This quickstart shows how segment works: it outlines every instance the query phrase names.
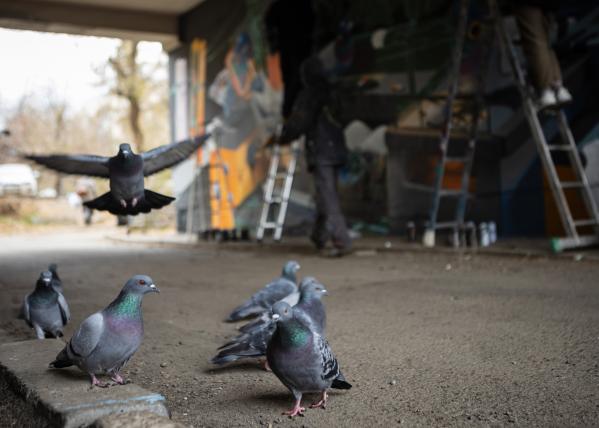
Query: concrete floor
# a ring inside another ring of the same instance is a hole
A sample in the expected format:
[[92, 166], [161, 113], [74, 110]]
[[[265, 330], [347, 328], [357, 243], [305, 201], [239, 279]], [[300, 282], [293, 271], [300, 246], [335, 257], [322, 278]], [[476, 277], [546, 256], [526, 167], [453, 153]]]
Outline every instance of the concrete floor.
[[[150, 295], [144, 300], [145, 341], [124, 372], [128, 378], [146, 388], [165, 395], [174, 420], [188, 425], [221, 427], [277, 424], [295, 426], [469, 426], [584, 426], [599, 425], [599, 262], [551, 257], [528, 258], [441, 252], [364, 252], [341, 259], [325, 259], [314, 255], [308, 246], [285, 247], [204, 243], [194, 246], [162, 246], [118, 244], [101, 238], [105, 232], [93, 230], [0, 237], [0, 328], [7, 334], [0, 341], [21, 340], [34, 335], [16, 315], [22, 298], [31, 289], [39, 273], [49, 262], [57, 262], [74, 319], [66, 331], [67, 338], [84, 317], [110, 303], [128, 277], [139, 272], [151, 275], [162, 291], [161, 295]], [[332, 393], [327, 410], [309, 410], [304, 418], [288, 419], [279, 414], [291, 406], [291, 396], [272, 374], [262, 371], [254, 362], [216, 370], [208, 362], [218, 345], [235, 332], [235, 326], [221, 322], [229, 310], [278, 274], [282, 263], [291, 257], [302, 264], [301, 275], [313, 275], [327, 285], [328, 338], [353, 389]]]

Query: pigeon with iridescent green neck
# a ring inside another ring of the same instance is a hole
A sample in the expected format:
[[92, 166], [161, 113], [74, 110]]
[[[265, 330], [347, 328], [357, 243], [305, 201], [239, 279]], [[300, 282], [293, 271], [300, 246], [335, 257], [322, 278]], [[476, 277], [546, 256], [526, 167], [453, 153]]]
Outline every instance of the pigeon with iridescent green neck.
[[45, 271], [40, 274], [34, 291], [26, 296], [23, 302], [22, 311], [22, 315], [29, 326], [34, 328], [38, 339], [44, 339], [46, 336], [51, 337], [62, 337], [64, 327], [70, 319], [70, 313], [68, 305], [65, 298], [60, 292], [56, 291], [52, 285], [52, 275], [50, 271]]
[[237, 321], [269, 311], [272, 305], [280, 300], [285, 299], [290, 305], [295, 305], [299, 298], [299, 293], [297, 285], [296, 273], [300, 269], [300, 265], [296, 261], [290, 260], [283, 267], [281, 276], [272, 281], [257, 292], [242, 304], [233, 310], [226, 321]]
[[83, 371], [89, 374], [93, 385], [104, 387], [108, 385], [98, 380], [95, 375], [105, 374], [118, 384], [126, 383], [120, 375], [120, 371], [137, 350], [142, 342], [144, 329], [141, 304], [145, 294], [159, 291], [149, 276], [137, 275], [129, 279], [116, 299], [106, 308], [89, 316], [79, 327], [67, 345], [50, 365], [51, 368], [62, 368], [76, 365]]
[[302, 415], [306, 408], [300, 406], [303, 393], [321, 393], [321, 400], [309, 406], [313, 408], [319, 407], [325, 408], [328, 396], [326, 390], [330, 388], [343, 389], [350, 389], [351, 385], [346, 381], [341, 372], [337, 361], [326, 339], [321, 335], [314, 331], [298, 317], [297, 311], [284, 302], [277, 302], [272, 309], [272, 316], [278, 325], [269, 343], [266, 354], [269, 365], [273, 372], [290, 391], [295, 399], [294, 407], [284, 414], [290, 416]]
[[[253, 359], [265, 357], [267, 346], [275, 330], [276, 324], [273, 320], [270, 313], [265, 313], [260, 318], [245, 325], [240, 328], [241, 334], [221, 346], [218, 353], [210, 360], [214, 364], [220, 365], [244, 359]], [[299, 288], [300, 295], [298, 303], [294, 308], [297, 317], [317, 333], [323, 335], [326, 323], [326, 313], [321, 298], [328, 293], [324, 286], [312, 277], [304, 277], [301, 282]]]

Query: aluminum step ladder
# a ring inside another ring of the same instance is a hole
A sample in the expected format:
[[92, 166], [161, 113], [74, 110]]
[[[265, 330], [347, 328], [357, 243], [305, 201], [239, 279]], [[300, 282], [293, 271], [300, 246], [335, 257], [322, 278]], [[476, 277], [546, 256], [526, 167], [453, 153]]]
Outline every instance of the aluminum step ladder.
[[[452, 243], [455, 247], [465, 240], [460, 239], [460, 232], [464, 232], [466, 227], [464, 220], [465, 216], [467, 201], [470, 195], [468, 191], [482, 107], [483, 75], [486, 67], [486, 60], [481, 64], [477, 79], [477, 87], [472, 98], [473, 104], [469, 128], [467, 132], [467, 141], [465, 151], [458, 156], [449, 156], [449, 148], [452, 138], [452, 122], [454, 106], [454, 101], [459, 97], [458, 92], [461, 67], [468, 21], [469, 0], [460, 0], [456, 39], [451, 61], [450, 82], [447, 94], [444, 113], [445, 117], [441, 129], [439, 148], [441, 158], [436, 168], [433, 186], [419, 185], [408, 183], [407, 187], [419, 190], [432, 192], [432, 202], [422, 241], [424, 246], [433, 247], [437, 230], [448, 229], [453, 230]], [[449, 189], [443, 188], [443, 181], [448, 163], [459, 163], [464, 164], [459, 189]], [[438, 217], [441, 201], [445, 198], [453, 198], [456, 203], [454, 220], [439, 222]]]
[[276, 242], [281, 240], [291, 191], [299, 154], [300, 150], [300, 140], [296, 140], [288, 146], [290, 157], [286, 167], [281, 168], [281, 152], [284, 148], [277, 144], [273, 146], [271, 158], [268, 173], [263, 189], [263, 202], [262, 209], [256, 233], [256, 239], [260, 242], [262, 241], [266, 230], [273, 230], [273, 238]]
[[[523, 69], [519, 61], [514, 45], [507, 31], [497, 4], [496, 0], [488, 0], [495, 22], [496, 30], [504, 55], [508, 58], [514, 78], [522, 99], [523, 110], [527, 120], [553, 195], [555, 200], [566, 237], [560, 238], [552, 238], [551, 245], [554, 252], [559, 252], [567, 249], [588, 246], [599, 243], [599, 215], [589, 182], [587, 178], [566, 116], [561, 108], [551, 111], [556, 121], [561, 139], [561, 144], [553, 145], [548, 143], [539, 118], [540, 112], [533, 98], [533, 91], [527, 83]], [[551, 154], [559, 151], [567, 153], [575, 177], [575, 181], [565, 181], [560, 178]], [[565, 193], [566, 189], [576, 190], [580, 192], [586, 208], [588, 217], [581, 219], [575, 219]], [[594, 234], [582, 235], [578, 232], [579, 228], [590, 226], [594, 228]]]

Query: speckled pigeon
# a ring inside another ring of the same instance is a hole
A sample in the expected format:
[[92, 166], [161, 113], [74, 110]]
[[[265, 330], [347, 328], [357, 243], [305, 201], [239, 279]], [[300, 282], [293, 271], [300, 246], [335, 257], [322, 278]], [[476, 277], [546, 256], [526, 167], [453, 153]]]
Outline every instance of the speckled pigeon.
[[23, 302], [22, 311], [22, 315], [28, 325], [34, 328], [38, 339], [44, 339], [46, 336], [51, 337], [62, 337], [64, 327], [70, 319], [70, 313], [68, 305], [64, 296], [53, 288], [52, 283], [52, 273], [48, 271], [43, 271], [37, 281], [34, 291], [26, 296]]
[[55, 290], [60, 293], [63, 294], [63, 285], [57, 271], [57, 263], [53, 263], [48, 266], [48, 271], [51, 272], [52, 276], [52, 282], [51, 284], [54, 289]]
[[291, 417], [304, 414], [305, 408], [300, 406], [303, 393], [321, 393], [321, 400], [309, 406], [313, 408], [321, 407], [325, 408], [327, 400], [327, 389], [332, 387], [338, 389], [350, 389], [351, 385], [347, 382], [340, 371], [337, 361], [326, 339], [303, 323], [297, 315], [296, 310], [284, 302], [278, 302], [272, 307], [273, 318], [278, 324], [267, 349], [267, 360], [272, 370], [282, 383], [288, 388], [295, 398], [294, 406], [290, 411], [282, 413]]
[[115, 382], [119, 384], [125, 383], [119, 372], [138, 349], [142, 341], [144, 331], [141, 307], [143, 296], [150, 292], [160, 292], [150, 277], [143, 275], [136, 275], [129, 279], [116, 299], [102, 311], [93, 314], [84, 320], [65, 347], [50, 364], [50, 368], [62, 368], [75, 365], [90, 375], [92, 386], [107, 387], [106, 383], [101, 382], [95, 377], [99, 374], [107, 374]]
[[202, 145], [209, 136], [209, 133], [201, 136], [168, 145], [158, 147], [140, 154], [134, 154], [129, 144], [121, 144], [117, 155], [110, 157], [91, 155], [51, 155], [47, 156], [29, 155], [25, 157], [47, 167], [63, 173], [108, 178], [110, 183], [110, 191], [93, 200], [84, 203], [89, 209], [104, 210], [116, 215], [136, 215], [140, 213], [146, 213], [169, 204], [175, 199], [144, 188], [144, 177], [148, 176], [170, 167], [184, 160]]
[[[275, 330], [276, 324], [272, 319], [271, 313], [265, 313], [257, 320], [240, 327], [242, 333], [219, 348], [219, 353], [210, 360], [214, 364], [221, 365], [243, 359], [265, 357], [267, 346]], [[304, 277], [299, 285], [300, 295], [298, 304], [294, 308], [299, 318], [312, 329], [322, 335], [326, 324], [326, 315], [324, 306], [321, 299], [327, 292], [323, 285], [312, 277]]]
[[296, 272], [300, 269], [300, 265], [295, 261], [288, 261], [283, 268], [281, 276], [268, 284], [235, 309], [228, 317], [226, 321], [238, 321], [251, 316], [259, 315], [270, 309], [272, 305], [282, 299], [286, 298], [289, 304], [295, 304], [299, 298], [299, 292], [297, 286]]

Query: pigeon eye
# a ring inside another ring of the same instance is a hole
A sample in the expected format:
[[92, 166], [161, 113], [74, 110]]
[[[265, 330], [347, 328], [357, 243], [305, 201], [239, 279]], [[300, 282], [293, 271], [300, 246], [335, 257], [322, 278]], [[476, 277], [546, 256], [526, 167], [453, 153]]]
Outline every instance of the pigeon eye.
[[142, 279], [143, 280], [139, 280], [139, 285], [145, 285], [146, 283], [146, 281]]

